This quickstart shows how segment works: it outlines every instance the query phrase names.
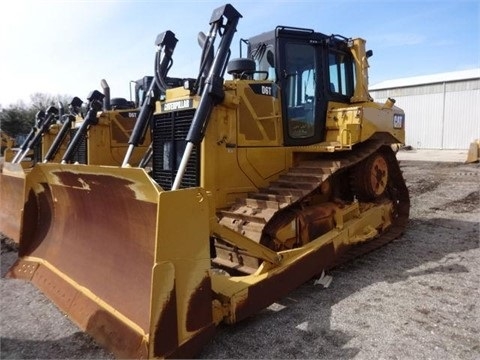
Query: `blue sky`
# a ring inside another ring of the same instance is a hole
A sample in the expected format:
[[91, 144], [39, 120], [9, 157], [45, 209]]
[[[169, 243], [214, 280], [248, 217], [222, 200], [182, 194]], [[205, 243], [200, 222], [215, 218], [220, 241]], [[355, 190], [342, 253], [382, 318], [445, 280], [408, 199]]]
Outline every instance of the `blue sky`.
[[[5, 106], [21, 100], [28, 103], [31, 95], [36, 92], [77, 96], [84, 99], [91, 90], [100, 89], [100, 79], [106, 79], [111, 88], [112, 97], [129, 97], [129, 82], [152, 74], [155, 50], [154, 41], [158, 33], [168, 30], [173, 31], [179, 40], [174, 55], [174, 63], [169, 76], [196, 77], [201, 50], [196, 41], [199, 30], [207, 33], [212, 10], [226, 3], [219, 1], [152, 1], [115, 0], [79, 1], [16, 0], [0, 2], [0, 105]], [[273, 29], [278, 25], [312, 28], [323, 33], [365, 38], [374, 55], [370, 60], [370, 85], [392, 79], [475, 68], [480, 67], [480, 2], [476, 0], [360, 0], [270, 1], [231, 0], [231, 4], [242, 14], [232, 48], [232, 57], [238, 56], [239, 40]]]

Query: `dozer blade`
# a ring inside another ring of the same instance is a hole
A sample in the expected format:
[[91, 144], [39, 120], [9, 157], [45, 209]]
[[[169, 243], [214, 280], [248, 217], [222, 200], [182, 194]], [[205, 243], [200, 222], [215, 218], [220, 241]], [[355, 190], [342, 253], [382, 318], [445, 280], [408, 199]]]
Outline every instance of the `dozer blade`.
[[19, 246], [19, 259], [9, 271], [9, 276], [30, 280], [48, 296], [82, 328], [117, 356], [122, 358], [179, 357], [192, 356], [213, 334], [211, 288], [209, 273], [210, 261], [208, 220], [209, 216], [207, 195], [202, 189], [194, 189], [166, 192], [153, 182], [143, 169], [77, 165], [39, 164], [26, 177], [26, 197], [23, 228]]
[[0, 232], [7, 236], [18, 243], [20, 235], [21, 221], [24, 199], [25, 175], [25, 171], [20, 164], [5, 163], [0, 174]]

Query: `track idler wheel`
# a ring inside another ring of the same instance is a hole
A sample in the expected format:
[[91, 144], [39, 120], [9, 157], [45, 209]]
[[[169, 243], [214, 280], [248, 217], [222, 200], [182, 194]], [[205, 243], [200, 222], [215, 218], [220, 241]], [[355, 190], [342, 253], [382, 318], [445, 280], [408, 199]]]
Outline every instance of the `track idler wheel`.
[[356, 166], [353, 172], [352, 182], [355, 195], [362, 201], [371, 201], [383, 195], [388, 185], [389, 174], [388, 163], [385, 157], [381, 152], [377, 152], [366, 159]]

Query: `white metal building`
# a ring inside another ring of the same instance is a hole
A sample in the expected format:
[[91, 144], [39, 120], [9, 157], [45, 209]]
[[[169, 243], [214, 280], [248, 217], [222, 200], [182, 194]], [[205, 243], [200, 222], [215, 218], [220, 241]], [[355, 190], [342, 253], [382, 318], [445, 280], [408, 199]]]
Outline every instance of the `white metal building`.
[[403, 109], [406, 115], [406, 144], [419, 149], [468, 149], [470, 142], [480, 138], [480, 68], [475, 69], [399, 79], [382, 82], [370, 87], [370, 93], [376, 102], [385, 102], [389, 97], [396, 100], [395, 105]]

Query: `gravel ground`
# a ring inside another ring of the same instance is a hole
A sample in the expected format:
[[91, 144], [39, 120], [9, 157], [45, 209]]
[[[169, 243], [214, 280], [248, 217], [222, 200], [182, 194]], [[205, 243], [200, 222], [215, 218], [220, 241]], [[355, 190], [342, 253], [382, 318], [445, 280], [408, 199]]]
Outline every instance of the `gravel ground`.
[[[478, 164], [465, 164], [458, 162], [431, 162], [407, 160], [400, 162], [412, 197], [411, 220], [404, 236], [381, 248], [330, 272], [334, 282], [326, 289], [309, 282], [257, 315], [233, 326], [220, 326], [216, 336], [198, 357], [204, 358], [297, 358], [344, 359], [480, 359], [479, 283], [480, 275], [479, 225], [480, 215], [480, 168]], [[38, 358], [84, 358], [111, 359], [111, 355], [100, 348], [65, 317], [41, 293], [27, 282], [2, 278], [17, 255], [2, 241], [1, 268], [0, 330], [2, 359]]]

